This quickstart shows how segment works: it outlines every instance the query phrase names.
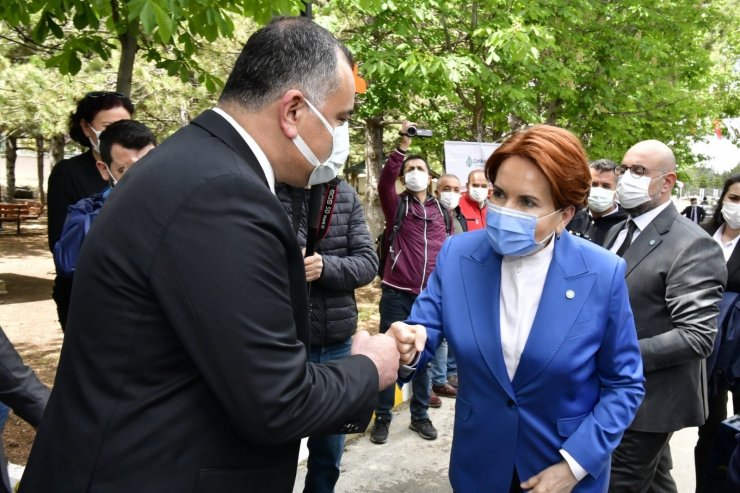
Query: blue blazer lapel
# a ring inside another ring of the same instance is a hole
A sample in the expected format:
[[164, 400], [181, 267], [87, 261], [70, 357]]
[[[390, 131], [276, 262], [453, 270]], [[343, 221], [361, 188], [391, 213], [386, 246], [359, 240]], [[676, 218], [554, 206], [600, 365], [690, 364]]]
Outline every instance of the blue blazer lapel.
[[513, 400], [515, 396], [508, 375], [504, 361], [500, 333], [500, 309], [499, 305], [501, 268], [502, 257], [494, 252], [486, 238], [470, 257], [463, 257], [461, 264], [463, 282], [473, 334], [484, 361], [501, 386]]
[[595, 280], [595, 274], [588, 275], [588, 268], [582, 255], [580, 246], [569, 233], [564, 232], [556, 243], [552, 261], [545, 282], [541, 298], [531, 331], [524, 349], [512, 383], [514, 389], [519, 389], [537, 376], [548, 366], [566, 338], [589, 296]]

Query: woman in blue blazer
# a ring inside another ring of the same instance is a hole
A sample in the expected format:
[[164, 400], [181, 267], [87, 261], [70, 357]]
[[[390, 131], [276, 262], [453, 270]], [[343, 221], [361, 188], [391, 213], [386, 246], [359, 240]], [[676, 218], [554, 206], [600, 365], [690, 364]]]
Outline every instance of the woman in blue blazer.
[[539, 491], [606, 493], [610, 467], [610, 455], [633, 418], [644, 394], [642, 364], [624, 277], [625, 263], [619, 257], [600, 247], [570, 235], [564, 228], [578, 207], [585, 206], [590, 187], [590, 174], [585, 153], [578, 139], [565, 130], [542, 124], [516, 134], [495, 151], [486, 164], [486, 174], [494, 186], [485, 229], [452, 237], [444, 245], [426, 290], [419, 296], [406, 323], [395, 323], [390, 333], [396, 337], [404, 361], [415, 359], [416, 349], [426, 339], [426, 347], [413, 367], [424, 367], [444, 337], [458, 358], [459, 384], [449, 479], [456, 493]]

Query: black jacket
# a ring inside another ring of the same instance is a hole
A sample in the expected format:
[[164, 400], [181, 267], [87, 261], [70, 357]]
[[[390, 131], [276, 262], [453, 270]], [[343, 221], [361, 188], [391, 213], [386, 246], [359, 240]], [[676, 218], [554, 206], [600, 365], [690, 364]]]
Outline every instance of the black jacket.
[[370, 358], [357, 355], [324, 364], [308, 363], [309, 324], [305, 271], [302, 255], [282, 205], [270, 190], [259, 162], [237, 130], [215, 111], [206, 111], [140, 160], [113, 191], [86, 238], [76, 269], [69, 318], [54, 386], [21, 483], [21, 493], [238, 492], [292, 492], [301, 436], [364, 431], [377, 402], [379, 373]]
[[[322, 256], [323, 266], [321, 277], [310, 284], [311, 346], [318, 347], [342, 342], [356, 332], [358, 315], [354, 290], [371, 282], [377, 273], [378, 260], [364, 216], [363, 208], [355, 191], [346, 181], [340, 180], [339, 191], [327, 236], [316, 244], [316, 252]], [[288, 215], [292, 219], [292, 192], [297, 191], [301, 199], [302, 209], [298, 234], [299, 243], [303, 248], [306, 243], [307, 221], [306, 221], [310, 191], [279, 184], [275, 190]]]
[[109, 184], [102, 178], [97, 169], [92, 151], [89, 150], [81, 154], [60, 161], [52, 168], [48, 181], [47, 201], [48, 221], [48, 237], [49, 249], [53, 252], [54, 245], [59, 238], [61, 234], [69, 206], [74, 204], [82, 199], [103, 191]]
[[[740, 249], [736, 246], [726, 263], [727, 271], [727, 283], [725, 289], [725, 291], [740, 293]], [[714, 235], [718, 228], [711, 224], [703, 226], [710, 236]]]
[[[15, 413], [34, 427], [39, 426], [49, 395], [49, 390], [37, 377], [31, 368], [25, 365], [2, 329], [0, 327], [0, 401], [12, 409]], [[2, 441], [0, 439], [0, 493], [11, 493], [7, 467], [7, 462]]]
[[603, 246], [605, 236], [611, 227], [623, 221], [627, 218], [628, 214], [622, 207], [618, 205], [618, 209], [610, 214], [597, 218], [593, 218], [589, 213], [588, 206], [578, 210], [566, 227], [567, 230], [573, 234], [588, 240], [598, 245]]

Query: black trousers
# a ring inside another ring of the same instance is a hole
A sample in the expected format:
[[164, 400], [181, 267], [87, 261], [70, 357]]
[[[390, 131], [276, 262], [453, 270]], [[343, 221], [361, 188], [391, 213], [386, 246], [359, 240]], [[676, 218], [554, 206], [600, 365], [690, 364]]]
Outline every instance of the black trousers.
[[55, 278], [52, 295], [57, 307], [57, 312], [62, 331], [65, 330], [71, 297], [72, 287], [73, 283], [72, 278], [66, 277], [58, 274]]
[[[695, 459], [696, 483], [696, 493], [716, 493], [716, 486], [710, 476], [712, 475], [710, 460], [713, 452], [716, 452], [718, 435], [722, 421], [727, 418], [728, 389], [723, 386], [716, 394], [711, 397], [708, 404], [709, 412], [706, 422], [698, 430], [699, 437], [694, 451]], [[740, 392], [732, 393], [733, 405], [733, 410], [736, 414], [740, 412]]]
[[670, 472], [672, 468], [672, 461], [669, 444], [672, 433], [656, 433], [627, 430], [620, 444], [612, 455], [612, 462], [609, 493], [677, 493], [677, 488]]
[[516, 470], [516, 468], [514, 468], [512, 480], [509, 491], [509, 493], [520, 493], [523, 491], [520, 487], [520, 483], [521, 483], [520, 479]]

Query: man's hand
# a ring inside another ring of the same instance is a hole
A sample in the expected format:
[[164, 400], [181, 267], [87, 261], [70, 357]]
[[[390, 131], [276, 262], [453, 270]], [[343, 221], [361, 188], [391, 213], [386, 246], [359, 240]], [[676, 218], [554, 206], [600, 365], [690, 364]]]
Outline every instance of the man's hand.
[[564, 461], [549, 467], [519, 485], [522, 489], [531, 493], [570, 493], [577, 483], [576, 479], [573, 475], [567, 463]]
[[407, 131], [410, 126], [416, 126], [416, 123], [407, 121], [403, 121], [400, 132], [402, 134], [400, 142], [399, 147], [404, 152], [408, 150], [411, 144], [411, 137], [407, 136]]
[[316, 280], [320, 278], [323, 268], [323, 261], [321, 255], [314, 253], [312, 256], [304, 258], [304, 263], [306, 278], [307, 282], [311, 282]]
[[364, 355], [371, 359], [377, 368], [379, 379], [379, 390], [382, 390], [394, 384], [398, 378], [399, 361], [400, 357], [393, 339], [384, 334], [378, 334], [374, 336], [370, 336], [368, 332], [364, 330], [359, 330], [353, 338], [351, 352], [352, 355]]
[[412, 363], [417, 353], [423, 351], [426, 342], [427, 336], [425, 327], [421, 325], [411, 325], [401, 322], [394, 322], [390, 327], [386, 333], [396, 341], [396, 347], [400, 355], [401, 363], [408, 365]]

